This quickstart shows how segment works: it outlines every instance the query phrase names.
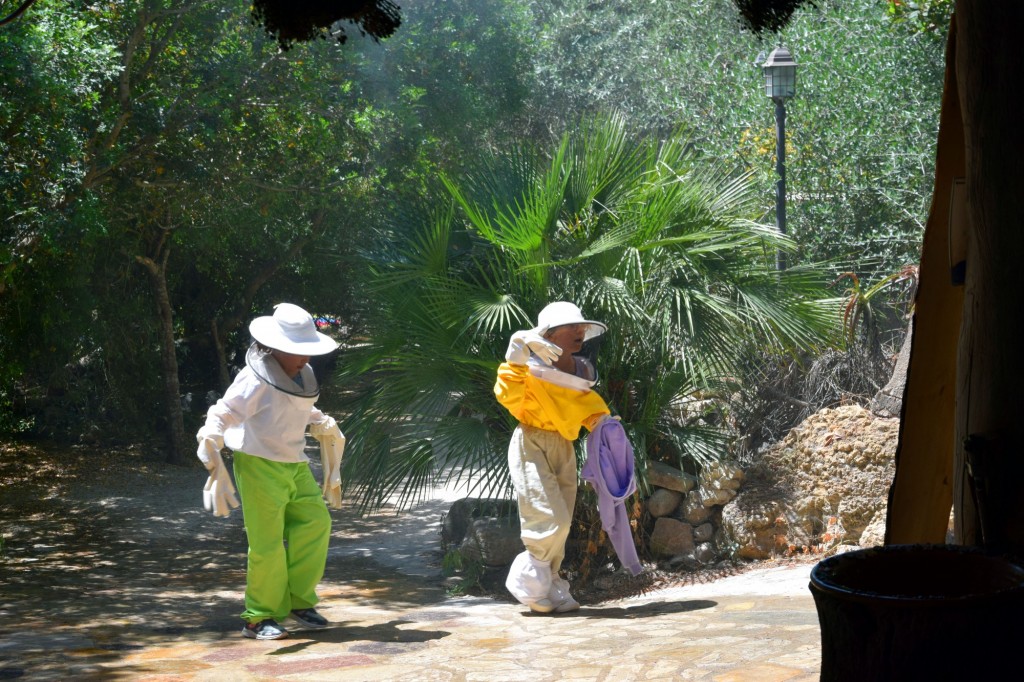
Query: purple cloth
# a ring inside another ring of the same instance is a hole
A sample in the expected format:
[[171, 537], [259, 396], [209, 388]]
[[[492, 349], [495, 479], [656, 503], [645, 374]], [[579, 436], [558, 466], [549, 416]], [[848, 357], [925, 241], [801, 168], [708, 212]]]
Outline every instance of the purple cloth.
[[581, 470], [581, 477], [592, 484], [597, 492], [599, 513], [604, 531], [608, 534], [615, 552], [623, 566], [634, 576], [639, 574], [642, 569], [639, 561], [625, 504], [626, 499], [636, 491], [634, 452], [620, 421], [610, 418], [602, 421], [589, 435], [586, 442], [587, 458]]

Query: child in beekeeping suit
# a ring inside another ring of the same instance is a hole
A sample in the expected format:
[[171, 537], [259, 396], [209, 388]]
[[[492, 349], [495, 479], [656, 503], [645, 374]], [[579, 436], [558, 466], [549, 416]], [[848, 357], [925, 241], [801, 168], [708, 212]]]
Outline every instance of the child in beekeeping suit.
[[526, 548], [513, 562], [505, 585], [516, 599], [537, 613], [568, 612], [579, 608], [579, 603], [571, 596], [568, 583], [559, 573], [572, 520], [577, 490], [577, 469], [573, 443], [579, 435], [581, 426], [591, 430], [611, 413], [605, 401], [591, 389], [598, 378], [593, 364], [579, 355], [585, 341], [603, 334], [607, 328], [603, 323], [587, 320], [575, 304], [563, 301], [549, 304], [539, 314], [537, 328], [515, 332], [511, 338], [504, 363], [499, 366], [495, 392], [497, 399], [520, 422], [511, 438], [508, 457], [512, 480], [517, 494], [521, 525], [521, 537]]
[[[274, 315], [255, 318], [248, 327], [254, 340], [247, 353], [245, 366], [219, 401], [209, 408], [205, 425], [198, 431], [198, 457], [211, 473], [204, 492], [205, 506], [219, 516], [227, 516], [238, 503], [220, 451], [226, 446], [233, 451], [233, 469], [249, 543], [248, 553], [243, 636], [254, 639], [282, 639], [289, 634], [279, 622], [289, 617], [302, 626], [320, 629], [328, 626], [328, 621], [314, 608], [318, 601], [315, 590], [325, 570], [331, 521], [322, 493], [328, 496], [332, 485], [338, 486], [332, 506], [340, 503], [340, 459], [345, 441], [334, 420], [315, 407], [320, 387], [308, 362], [311, 356], [325, 355], [338, 347], [334, 340], [318, 331], [310, 314], [298, 306], [286, 303], [276, 305]], [[306, 428], [320, 440], [324, 457], [324, 489], [315, 482], [304, 449]]]

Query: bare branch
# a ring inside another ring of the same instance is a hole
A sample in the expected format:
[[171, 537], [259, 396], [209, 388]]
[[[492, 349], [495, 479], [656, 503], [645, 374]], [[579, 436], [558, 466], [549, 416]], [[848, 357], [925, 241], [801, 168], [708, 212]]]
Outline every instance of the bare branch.
[[25, 0], [16, 10], [6, 17], [0, 18], [0, 27], [15, 20], [29, 8], [37, 0]]

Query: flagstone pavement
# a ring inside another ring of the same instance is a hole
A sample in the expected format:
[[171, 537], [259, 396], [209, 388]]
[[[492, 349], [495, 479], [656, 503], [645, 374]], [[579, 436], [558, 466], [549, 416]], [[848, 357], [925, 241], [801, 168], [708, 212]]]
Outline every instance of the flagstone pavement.
[[184, 514], [167, 514], [159, 504], [132, 507], [130, 515], [113, 518], [102, 516], [127, 497], [99, 499], [69, 511], [63, 533], [98, 549], [71, 555], [56, 531], [23, 542], [25, 528], [8, 522], [5, 560], [0, 562], [0, 680], [133, 680], [148, 681], [316, 680], [440, 682], [693, 680], [782, 682], [817, 680], [821, 661], [818, 620], [808, 585], [811, 564], [759, 568], [706, 583], [653, 591], [639, 597], [587, 605], [569, 615], [535, 615], [519, 605], [479, 597], [449, 596], [441, 585], [438, 525], [452, 498], [442, 496], [416, 505], [409, 513], [362, 517], [334, 510], [334, 529], [319, 609], [333, 624], [323, 631], [304, 630], [291, 623], [289, 639], [256, 642], [240, 636], [245, 544], [240, 514], [217, 520], [196, 508]]

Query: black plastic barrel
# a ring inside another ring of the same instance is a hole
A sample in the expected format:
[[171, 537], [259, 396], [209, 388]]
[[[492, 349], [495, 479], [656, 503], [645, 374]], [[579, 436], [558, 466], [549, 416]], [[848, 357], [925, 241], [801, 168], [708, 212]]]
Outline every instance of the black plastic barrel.
[[821, 681], [948, 680], [1000, 679], [1009, 670], [1016, 677], [1024, 667], [1024, 566], [1003, 557], [990, 555], [978, 549], [951, 545], [894, 545], [848, 552], [825, 559], [812, 568], [809, 587], [814, 598], [821, 630], [822, 656]]

